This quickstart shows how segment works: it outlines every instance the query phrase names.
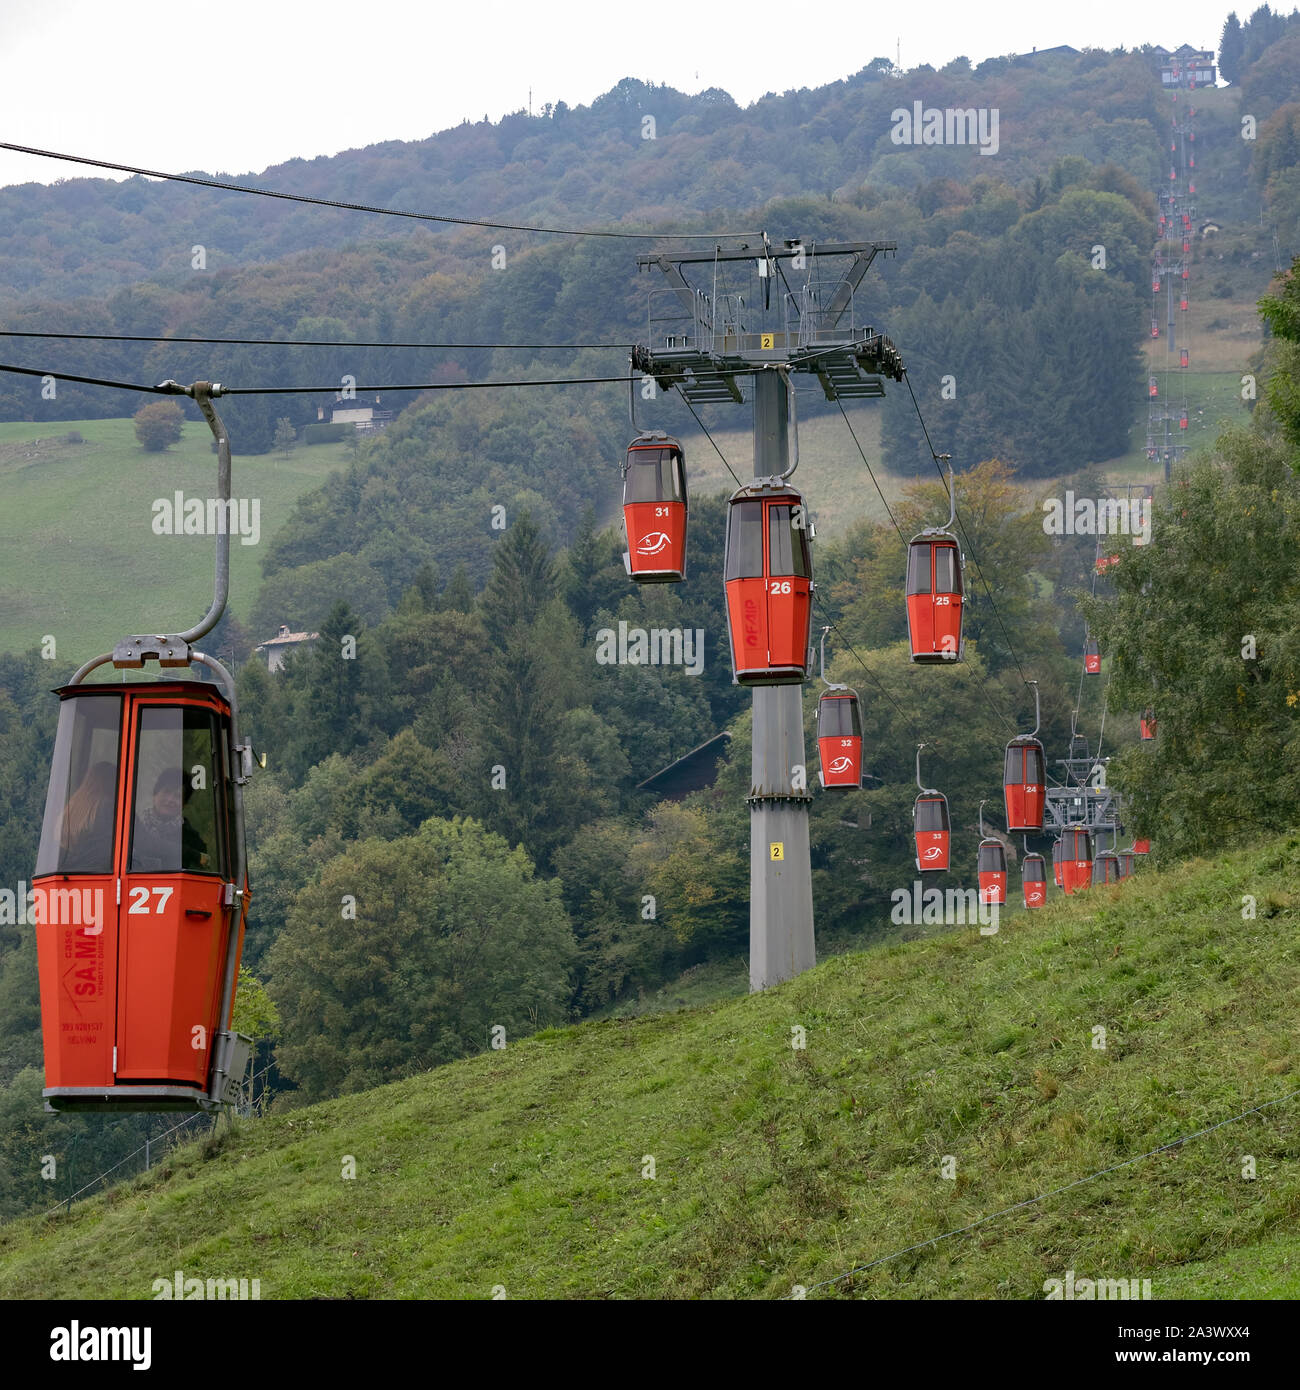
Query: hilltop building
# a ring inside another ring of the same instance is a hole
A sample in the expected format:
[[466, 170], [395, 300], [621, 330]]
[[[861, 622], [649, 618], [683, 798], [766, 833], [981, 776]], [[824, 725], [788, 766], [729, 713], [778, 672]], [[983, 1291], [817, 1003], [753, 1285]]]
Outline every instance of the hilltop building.
[[1158, 45], [1152, 51], [1159, 61], [1162, 86], [1167, 89], [1178, 88], [1196, 89], [1217, 85], [1217, 71], [1214, 51], [1195, 49], [1189, 44], [1184, 44], [1172, 52]]
[[288, 626], [282, 624], [276, 637], [257, 645], [254, 651], [266, 655], [268, 672], [272, 673], [283, 669], [287, 653], [301, 646], [309, 646], [319, 639], [319, 633], [291, 632]]

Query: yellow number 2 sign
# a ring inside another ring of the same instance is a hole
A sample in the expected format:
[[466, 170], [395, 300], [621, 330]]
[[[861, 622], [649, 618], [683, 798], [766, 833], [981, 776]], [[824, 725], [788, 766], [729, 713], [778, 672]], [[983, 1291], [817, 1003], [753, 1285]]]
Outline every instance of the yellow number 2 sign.
[[776, 861], [783, 860], [784, 856], [784, 842], [770, 842], [770, 856], [771, 860]]
[[[761, 334], [761, 350], [770, 350], [774, 349], [774, 334]], [[778, 854], [773, 857], [780, 857]]]

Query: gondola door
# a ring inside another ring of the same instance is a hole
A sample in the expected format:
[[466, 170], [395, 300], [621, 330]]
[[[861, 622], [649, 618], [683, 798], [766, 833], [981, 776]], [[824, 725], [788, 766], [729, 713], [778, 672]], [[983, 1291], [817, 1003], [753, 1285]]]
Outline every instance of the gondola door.
[[228, 783], [226, 727], [220, 702], [187, 693], [184, 704], [163, 686], [130, 697], [132, 717], [127, 761], [132, 772], [120, 918], [117, 1079], [126, 1085], [165, 1084], [206, 1089], [213, 1036], [229, 1022], [217, 1019], [228, 933], [227, 886], [231, 881], [230, 819], [223, 792]]

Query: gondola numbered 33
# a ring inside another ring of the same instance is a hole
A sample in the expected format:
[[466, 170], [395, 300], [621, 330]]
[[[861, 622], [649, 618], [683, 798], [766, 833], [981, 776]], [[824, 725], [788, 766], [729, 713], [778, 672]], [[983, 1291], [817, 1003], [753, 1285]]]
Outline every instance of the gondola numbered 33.
[[[252, 1042], [230, 1028], [249, 898], [241, 791], [253, 768], [252, 748], [240, 741], [234, 679], [221, 663], [190, 645], [215, 626], [224, 609], [229, 581], [229, 528], [218, 531], [214, 600], [203, 620], [182, 634], [128, 636], [112, 652], [85, 663], [57, 693], [62, 701], [33, 888], [38, 892], [37, 948], [48, 1109], [63, 1111], [197, 1111], [241, 1105]], [[221, 387], [201, 381], [186, 389], [169, 382], [168, 389], [194, 397], [217, 441], [219, 500], [229, 503], [231, 466], [227, 435], [210, 402]], [[107, 664], [120, 671], [141, 670], [150, 661], [183, 675], [138, 683], [86, 684], [86, 676]], [[216, 684], [187, 679], [192, 662], [212, 672]]]

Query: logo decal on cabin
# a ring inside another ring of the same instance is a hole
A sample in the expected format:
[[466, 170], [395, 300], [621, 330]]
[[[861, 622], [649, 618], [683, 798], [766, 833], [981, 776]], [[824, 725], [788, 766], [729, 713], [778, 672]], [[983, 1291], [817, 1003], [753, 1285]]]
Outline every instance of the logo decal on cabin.
[[846, 772], [850, 769], [852, 762], [851, 756], [846, 755], [842, 755], [831, 762], [829, 770], [832, 774], [837, 774]]
[[641, 539], [637, 547], [638, 554], [647, 555], [655, 555], [664, 550], [670, 543], [670, 536], [664, 531], [649, 533]]

